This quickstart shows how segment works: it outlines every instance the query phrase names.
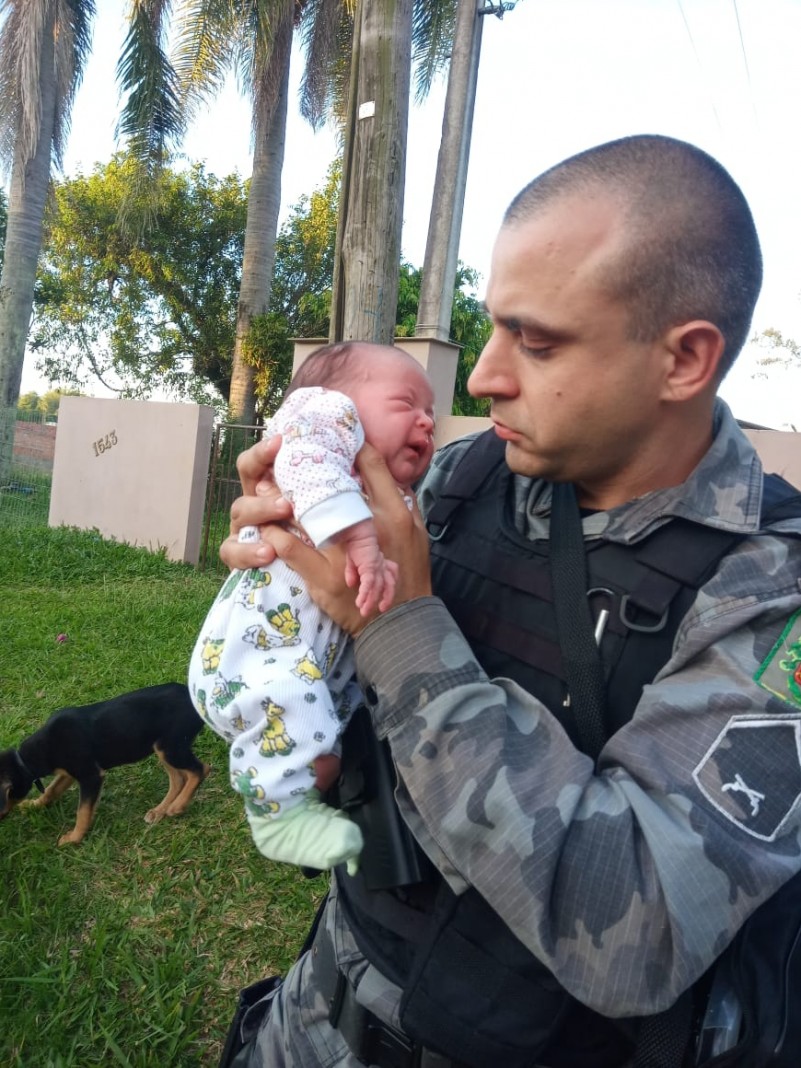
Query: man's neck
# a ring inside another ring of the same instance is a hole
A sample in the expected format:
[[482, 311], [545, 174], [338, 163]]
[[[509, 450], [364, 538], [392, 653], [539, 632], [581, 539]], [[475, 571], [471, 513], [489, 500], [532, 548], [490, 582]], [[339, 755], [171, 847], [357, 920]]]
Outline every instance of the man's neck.
[[576, 488], [580, 507], [591, 511], [607, 511], [653, 492], [682, 484], [692, 473], [709, 450], [713, 439], [711, 418], [695, 426], [676, 426], [652, 438], [647, 449], [639, 450], [639, 454], [632, 458], [631, 464], [607, 478], [591, 482], [578, 482]]

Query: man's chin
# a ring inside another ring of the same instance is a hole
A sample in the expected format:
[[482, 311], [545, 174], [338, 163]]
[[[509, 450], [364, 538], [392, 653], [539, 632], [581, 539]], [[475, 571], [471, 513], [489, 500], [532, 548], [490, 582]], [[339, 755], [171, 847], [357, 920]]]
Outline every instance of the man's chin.
[[548, 466], [544, 459], [521, 448], [515, 442], [506, 442], [505, 457], [507, 465], [513, 473], [533, 478], [548, 478]]

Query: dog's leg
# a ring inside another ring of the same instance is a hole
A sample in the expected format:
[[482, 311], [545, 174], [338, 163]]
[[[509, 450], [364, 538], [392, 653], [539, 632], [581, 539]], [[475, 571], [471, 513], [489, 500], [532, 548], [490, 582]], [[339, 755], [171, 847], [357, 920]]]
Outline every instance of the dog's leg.
[[169, 778], [169, 787], [166, 795], [159, 805], [149, 811], [145, 817], [146, 822], [151, 823], [157, 822], [166, 816], [178, 815], [184, 812], [200, 783], [208, 775], [210, 767], [195, 760], [196, 767], [188, 768], [177, 768], [170, 763], [163, 750], [156, 747], [155, 751]]
[[80, 799], [74, 828], [59, 838], [58, 845], [62, 846], [68, 844], [80, 844], [92, 825], [103, 781], [103, 773], [99, 772], [89, 778], [80, 781]]
[[185, 777], [183, 772], [169, 764], [162, 750], [156, 747], [155, 752], [169, 778], [169, 784], [167, 792], [160, 804], [147, 812], [145, 816], [145, 821], [150, 824], [158, 822], [166, 815], [169, 808], [184, 788]]
[[168, 808], [166, 815], [171, 816], [180, 815], [185, 811], [200, 784], [210, 772], [210, 766], [199, 762], [200, 766], [199, 770], [191, 769], [184, 769], [185, 782], [182, 789], [177, 798], [174, 799]]
[[65, 771], [61, 769], [57, 769], [53, 779], [42, 794], [38, 797], [20, 802], [20, 807], [44, 807], [48, 806], [56, 800], [74, 783], [75, 779]]

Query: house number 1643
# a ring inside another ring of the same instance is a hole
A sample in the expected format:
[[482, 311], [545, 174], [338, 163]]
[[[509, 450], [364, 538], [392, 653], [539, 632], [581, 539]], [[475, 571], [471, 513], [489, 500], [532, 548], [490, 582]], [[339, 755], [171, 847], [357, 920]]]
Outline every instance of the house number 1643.
[[112, 431], [96, 441], [92, 443], [94, 451], [96, 457], [101, 455], [115, 445], [116, 445], [118, 440], [116, 434], [116, 430]]

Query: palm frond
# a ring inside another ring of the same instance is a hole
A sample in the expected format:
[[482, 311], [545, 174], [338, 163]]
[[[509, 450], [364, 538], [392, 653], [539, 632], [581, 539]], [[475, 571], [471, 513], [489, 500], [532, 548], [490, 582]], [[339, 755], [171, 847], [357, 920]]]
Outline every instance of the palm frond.
[[122, 93], [126, 98], [116, 133], [127, 140], [129, 150], [149, 171], [159, 166], [166, 150], [180, 139], [186, 125], [180, 104], [177, 75], [165, 51], [166, 24], [171, 6], [170, 0], [132, 0], [129, 28], [117, 69], [117, 78]]
[[4, 164], [10, 168], [17, 143], [25, 160], [31, 158], [38, 142], [41, 111], [40, 102], [40, 67], [42, 43], [50, 17], [50, 0], [4, 0], [0, 9], [0, 15], [5, 15], [0, 36], [0, 150]]
[[319, 129], [330, 115], [341, 125], [346, 114], [354, 17], [355, 0], [309, 0], [304, 9], [300, 25], [301, 45], [305, 55], [305, 64], [301, 87], [300, 111], [314, 129]]
[[136, 238], [152, 225], [158, 207], [160, 185], [157, 181], [171, 146], [179, 142], [185, 127], [185, 119], [180, 104], [177, 77], [165, 50], [166, 31], [171, 7], [171, 0], [131, 0], [129, 27], [117, 68], [117, 80], [125, 100], [115, 135], [127, 141], [127, 151], [132, 161], [131, 180], [120, 208], [118, 226]]
[[200, 102], [217, 94], [233, 64], [241, 33], [241, 21], [244, 10], [244, 4], [236, 4], [229, 0], [189, 0], [182, 5], [176, 31], [176, 41], [173, 53], [173, 64], [178, 80], [181, 100], [189, 118]]
[[[42, 86], [52, 73], [55, 96], [51, 145], [55, 164], [60, 166], [69, 126], [71, 107], [90, 51], [91, 27], [95, 12], [94, 0], [1, 0], [0, 13], [0, 160], [7, 167], [11, 166], [16, 150], [22, 162], [29, 160], [37, 150], [40, 136], [42, 109]], [[52, 60], [52, 71], [47, 73]]]
[[54, 62], [56, 89], [56, 105], [52, 147], [54, 164], [60, 168], [70, 128], [72, 107], [77, 90], [80, 86], [87, 61], [91, 51], [92, 26], [95, 15], [95, 0], [59, 0], [56, 16], [54, 39]]
[[454, 35], [457, 0], [415, 0], [413, 11], [412, 42], [412, 58], [415, 74], [415, 99], [419, 102], [427, 96], [437, 75], [448, 67]]

